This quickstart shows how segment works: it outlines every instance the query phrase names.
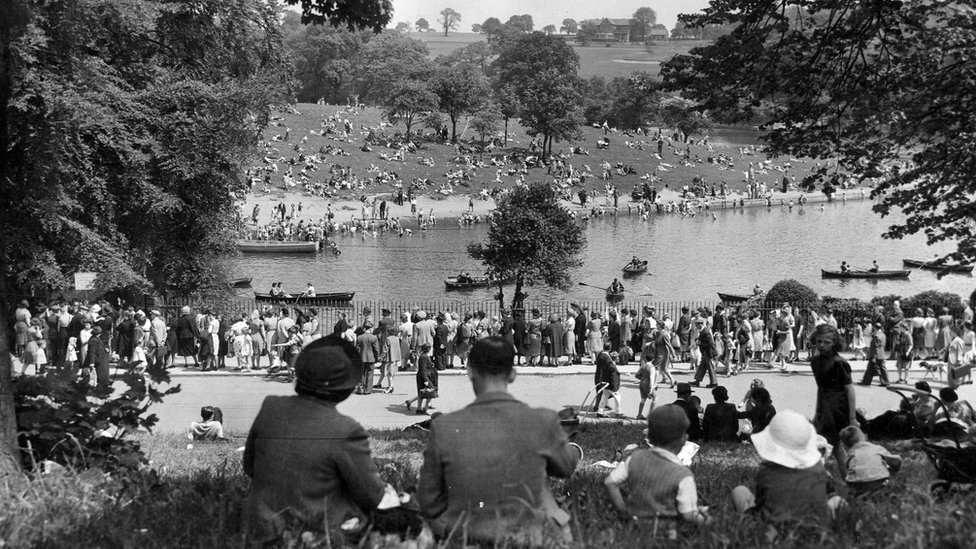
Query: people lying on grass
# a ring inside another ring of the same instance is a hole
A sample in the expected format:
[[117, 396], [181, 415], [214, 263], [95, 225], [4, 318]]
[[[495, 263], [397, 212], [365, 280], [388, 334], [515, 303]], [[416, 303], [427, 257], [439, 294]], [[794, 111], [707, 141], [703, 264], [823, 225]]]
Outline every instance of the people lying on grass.
[[931, 394], [931, 386], [925, 381], [917, 381], [913, 387], [922, 394], [914, 394], [909, 398], [902, 398], [898, 410], [889, 410], [871, 419], [867, 419], [863, 410], [858, 409], [858, 421], [860, 429], [868, 436], [875, 439], [907, 439], [916, 436], [924, 436], [929, 430], [932, 417], [935, 411], [935, 400], [926, 396]]
[[283, 532], [300, 528], [318, 532], [324, 525], [332, 529], [344, 524], [359, 530], [384, 496], [384, 483], [380, 478], [370, 452], [368, 434], [357, 421], [338, 412], [335, 406], [349, 397], [362, 375], [363, 365], [354, 346], [334, 334], [316, 340], [303, 349], [296, 359], [296, 396], [267, 396], [248, 434], [243, 457], [243, 468], [251, 483], [247, 499], [244, 526], [260, 540], [273, 540]]
[[747, 419], [750, 423], [750, 433], [743, 433], [747, 439], [749, 434], [754, 434], [760, 432], [767, 427], [769, 423], [776, 414], [776, 409], [772, 404], [772, 400], [768, 390], [760, 386], [750, 390], [750, 396], [748, 400], [752, 403], [746, 406], [746, 410], [736, 413], [736, 419]]
[[569, 514], [558, 506], [552, 494], [547, 475], [566, 479], [572, 474], [581, 455], [569, 441], [555, 411], [531, 408], [509, 394], [509, 387], [516, 377], [514, 367], [515, 349], [501, 336], [491, 336], [475, 342], [470, 352], [467, 373], [476, 396], [474, 402], [461, 410], [441, 416], [432, 421], [418, 487], [417, 500], [435, 535], [444, 537], [456, 531], [459, 538], [533, 546], [570, 541]]
[[677, 455], [688, 440], [687, 430], [690, 424], [688, 417], [681, 407], [672, 404], [658, 407], [648, 413], [647, 440], [651, 447], [636, 451], [619, 464], [606, 478], [604, 483], [613, 506], [621, 516], [629, 520], [647, 520], [682, 521], [694, 524], [706, 524], [709, 520], [706, 507], [699, 507], [697, 489], [692, 471], [680, 463]]
[[732, 442], [738, 440], [737, 435], [738, 429], [737, 410], [734, 404], [728, 403], [729, 397], [727, 389], [723, 386], [719, 386], [712, 389], [712, 394], [715, 402], [706, 406], [702, 422], [703, 440]]
[[195, 440], [227, 440], [224, 435], [222, 420], [222, 412], [219, 407], [209, 406], [205, 406], [201, 408], [201, 422], [191, 422], [188, 431], [188, 438]]
[[865, 494], [881, 488], [887, 483], [893, 473], [897, 473], [902, 463], [901, 457], [890, 452], [885, 448], [867, 441], [867, 438], [860, 428], [855, 426], [848, 426], [840, 431], [840, 441], [844, 446], [848, 455], [846, 480], [848, 488], [853, 495]]
[[784, 410], [773, 417], [767, 428], [751, 436], [754, 447], [762, 460], [756, 476], [755, 493], [741, 484], [732, 490], [733, 505], [741, 513], [751, 513], [775, 522], [794, 520], [816, 524], [824, 522], [833, 515], [843, 502], [839, 496], [828, 496], [828, 476], [823, 464], [823, 457], [818, 447], [818, 437], [812, 424], [802, 414], [789, 410]]
[[945, 406], [936, 406], [934, 413], [928, 424], [932, 436], [948, 436], [972, 433], [976, 430], [976, 412], [968, 401], [959, 399], [957, 392], [953, 388], [945, 387], [939, 390], [939, 397]]

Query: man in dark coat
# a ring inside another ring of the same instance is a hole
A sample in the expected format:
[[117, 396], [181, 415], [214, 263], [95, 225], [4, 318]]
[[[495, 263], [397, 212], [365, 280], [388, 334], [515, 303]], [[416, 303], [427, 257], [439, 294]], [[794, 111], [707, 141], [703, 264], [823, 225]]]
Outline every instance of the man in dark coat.
[[694, 380], [689, 384], [692, 386], [699, 386], [707, 372], [709, 379], [709, 384], [705, 387], [712, 388], [717, 386], [714, 368], [713, 359], [715, 351], [715, 345], [712, 333], [704, 319], [699, 317], [695, 320], [695, 324], [699, 327], [700, 331], [698, 338], [698, 344], [701, 355], [701, 359], [694, 375]]
[[676, 389], [678, 399], [673, 404], [682, 408], [688, 417], [690, 424], [687, 432], [688, 436], [688, 440], [695, 441], [701, 440], [702, 436], [702, 429], [697, 407], [691, 403], [692, 391], [691, 384], [687, 383], [678, 383]]
[[607, 337], [610, 344], [612, 352], [619, 352], [621, 346], [620, 335], [620, 323], [616, 311], [611, 310], [609, 313], [610, 321], [607, 330]]
[[512, 327], [512, 335], [516, 352], [516, 365], [521, 365], [521, 357], [525, 354], [527, 326], [524, 317], [524, 312], [520, 311], [514, 315]]
[[363, 377], [360, 386], [357, 391], [358, 394], [371, 394], [373, 387], [373, 380], [374, 366], [380, 355], [379, 342], [377, 337], [373, 334], [371, 322], [368, 321], [362, 325], [362, 332], [357, 336], [355, 346], [359, 353], [360, 359], [363, 365]]
[[438, 313], [436, 317], [436, 324], [434, 328], [433, 351], [434, 366], [436, 370], [441, 371], [448, 367], [446, 363], [447, 344], [449, 339], [449, 328], [446, 324], [446, 318], [444, 313]]
[[83, 368], [94, 368], [96, 375], [98, 388], [103, 389], [109, 387], [110, 383], [110, 375], [109, 363], [110, 357], [109, 352], [99, 336], [103, 330], [97, 326], [92, 328], [92, 336], [89, 340], [86, 355], [83, 360]]
[[578, 313], [575, 319], [574, 334], [575, 332], [576, 360], [577, 365], [582, 363], [582, 358], [586, 353], [585, 348], [586, 336], [588, 321], [586, 314], [580, 306], [574, 303], [570, 306]]
[[131, 309], [124, 312], [123, 319], [118, 325], [115, 346], [115, 351], [119, 356], [120, 360], [128, 361], [131, 360], [135, 344], [135, 332], [136, 324], [134, 320], [134, 313]]
[[476, 397], [473, 403], [458, 411], [440, 416], [431, 422], [416, 498], [435, 535], [446, 536], [456, 528], [470, 539], [503, 545], [536, 546], [571, 541], [570, 515], [556, 504], [548, 477], [568, 478], [575, 470], [580, 454], [569, 442], [556, 413], [550, 410], [530, 407], [514, 398], [507, 389], [515, 378], [513, 349], [503, 338], [494, 336], [476, 341], [470, 353], [469, 375]]

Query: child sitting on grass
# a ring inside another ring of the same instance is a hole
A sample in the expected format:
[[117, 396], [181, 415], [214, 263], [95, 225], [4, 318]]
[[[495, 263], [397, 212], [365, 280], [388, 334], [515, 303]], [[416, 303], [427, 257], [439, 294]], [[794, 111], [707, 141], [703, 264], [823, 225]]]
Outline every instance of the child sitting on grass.
[[894, 473], [900, 469], [902, 462], [901, 457], [891, 453], [884, 447], [868, 442], [864, 433], [856, 426], [848, 426], [841, 430], [839, 434], [840, 441], [844, 446], [848, 454], [846, 483], [853, 496], [868, 493], [883, 487]]
[[[670, 535], [673, 531], [675, 523], [681, 521], [697, 524], [708, 523], [707, 507], [699, 507], [696, 484], [692, 471], [680, 463], [677, 456], [687, 440], [687, 430], [690, 423], [685, 411], [674, 405], [664, 405], [653, 409], [648, 414], [647, 441], [653, 446], [635, 452], [612, 471], [604, 482], [612, 504], [619, 513], [629, 519], [654, 521], [656, 531], [659, 520], [665, 522]], [[628, 490], [626, 503], [621, 488], [625, 483]]]
[[755, 513], [774, 522], [793, 520], [817, 524], [830, 519], [844, 501], [838, 496], [828, 497], [828, 476], [824, 468], [820, 451], [817, 446], [817, 435], [811, 423], [802, 415], [794, 411], [786, 410], [775, 415], [767, 428], [751, 437], [757, 452], [762, 460], [756, 478], [756, 489], [755, 494], [744, 486], [737, 486], [732, 491], [733, 504], [740, 513]]

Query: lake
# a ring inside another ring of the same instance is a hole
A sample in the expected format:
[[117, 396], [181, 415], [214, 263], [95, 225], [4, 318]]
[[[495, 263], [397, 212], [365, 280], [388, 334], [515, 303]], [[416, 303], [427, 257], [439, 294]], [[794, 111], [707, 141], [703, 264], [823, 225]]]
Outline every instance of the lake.
[[[902, 258], [929, 259], [950, 249], [951, 245], [927, 246], [922, 235], [902, 240], [886, 240], [879, 237], [891, 218], [882, 219], [871, 211], [871, 200], [850, 200], [792, 208], [781, 206], [717, 210], [715, 220], [709, 214], [686, 218], [676, 214], [654, 214], [645, 222], [636, 216], [604, 217], [586, 221], [587, 246], [582, 254], [583, 266], [573, 273], [573, 285], [567, 292], [543, 287], [529, 288], [530, 300], [601, 300], [603, 291], [576, 283], [607, 286], [633, 254], [649, 260], [649, 273], [624, 281], [630, 296], [653, 292], [652, 301], [716, 300], [716, 292], [749, 294], [756, 283], [767, 289], [780, 279], [793, 278], [809, 286], [822, 296], [869, 298], [879, 295], [896, 294], [907, 296], [927, 290], [952, 292], [968, 297], [976, 284], [971, 276], [949, 275], [939, 281], [933, 271], [913, 270], [908, 280], [823, 280], [820, 268], [837, 269], [843, 260], [856, 267], [867, 267], [876, 259], [882, 269], [902, 269]], [[414, 231], [413, 237], [380, 236], [375, 239], [345, 236], [336, 238], [343, 255], [335, 257], [330, 253], [299, 255], [247, 255], [237, 260], [240, 274], [253, 277], [253, 289], [264, 293], [273, 281], [282, 281], [285, 290], [297, 294], [311, 280], [319, 292], [356, 291], [356, 300], [391, 300], [400, 302], [449, 299], [491, 300], [492, 292], [486, 289], [447, 292], [442, 281], [462, 270], [477, 274], [481, 266], [465, 254], [467, 244], [486, 238], [487, 226], [483, 224], [464, 229], [444, 220], [434, 230]]]

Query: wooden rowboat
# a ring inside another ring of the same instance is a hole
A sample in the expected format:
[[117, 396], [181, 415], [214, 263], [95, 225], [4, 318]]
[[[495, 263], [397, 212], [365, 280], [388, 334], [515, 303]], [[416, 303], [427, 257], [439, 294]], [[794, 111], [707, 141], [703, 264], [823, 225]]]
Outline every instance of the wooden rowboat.
[[319, 242], [315, 241], [280, 241], [258, 240], [238, 240], [237, 244], [240, 251], [244, 253], [314, 253], [318, 251], [319, 247]]
[[912, 271], [908, 270], [893, 270], [870, 272], [872, 271], [852, 270], [847, 272], [822, 270], [822, 278], [845, 279], [907, 279]]
[[605, 295], [606, 297], [606, 301], [610, 303], [618, 303], [624, 300], [625, 296], [624, 291], [616, 292], [612, 292], [607, 290]]
[[228, 284], [232, 287], [251, 287], [252, 277], [242, 277], [240, 278], [235, 278], [228, 281]]
[[489, 279], [486, 277], [472, 277], [471, 281], [465, 282], [459, 282], [457, 277], [449, 277], [444, 281], [445, 283], [446, 290], [460, 290], [477, 288], [488, 287], [490, 283]]
[[629, 263], [621, 269], [625, 275], [633, 275], [647, 272], [647, 261], [642, 261], [639, 267]]
[[718, 292], [717, 294], [720, 300], [725, 303], [741, 303], [747, 301], [756, 296], [744, 295], [729, 294]]
[[906, 267], [912, 267], [935, 271], [941, 272], [971, 274], [974, 268], [974, 265], [966, 264], [945, 264], [941, 265], [934, 262], [926, 262], [917, 260], [903, 259], [903, 265]]
[[287, 305], [316, 306], [323, 306], [338, 303], [345, 303], [349, 302], [353, 299], [355, 292], [318, 293], [315, 297], [291, 297], [273, 296], [268, 293], [261, 293], [255, 292], [255, 301], [260, 302]]

